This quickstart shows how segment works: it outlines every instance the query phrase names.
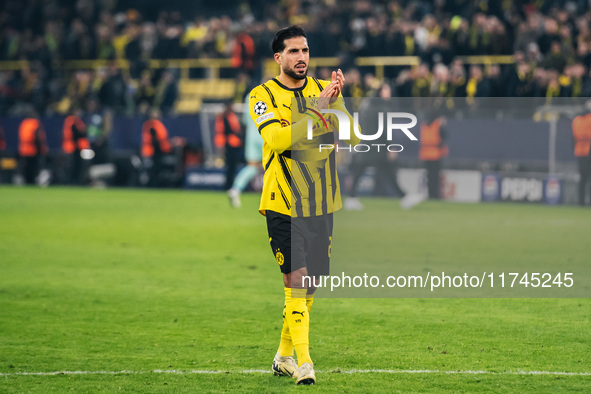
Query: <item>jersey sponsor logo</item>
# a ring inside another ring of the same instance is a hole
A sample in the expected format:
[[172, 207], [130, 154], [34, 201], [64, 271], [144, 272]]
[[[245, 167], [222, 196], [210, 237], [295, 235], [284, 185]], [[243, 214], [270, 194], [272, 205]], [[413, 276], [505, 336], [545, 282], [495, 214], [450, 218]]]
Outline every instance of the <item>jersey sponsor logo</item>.
[[289, 121], [285, 119], [281, 119], [281, 125], [282, 127], [286, 127], [290, 125], [290, 122]]
[[279, 251], [278, 251], [275, 256], [278, 264], [281, 266], [283, 265], [285, 260], [284, 259], [284, 255]]
[[254, 108], [254, 113], [257, 115], [263, 115], [267, 110], [267, 106], [263, 101], [259, 101], [255, 103]]
[[272, 112], [261, 116], [256, 119], [256, 125], [258, 125], [264, 121], [270, 119], [274, 117], [274, 113]]

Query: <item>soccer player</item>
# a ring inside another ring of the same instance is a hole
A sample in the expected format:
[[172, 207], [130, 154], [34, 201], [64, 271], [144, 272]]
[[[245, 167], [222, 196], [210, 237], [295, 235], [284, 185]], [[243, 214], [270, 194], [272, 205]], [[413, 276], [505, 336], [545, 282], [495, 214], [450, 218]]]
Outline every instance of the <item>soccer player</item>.
[[[342, 207], [340, 191], [336, 170], [336, 157], [334, 149], [319, 150], [319, 145], [313, 146], [314, 140], [335, 145], [332, 128], [338, 125], [336, 117], [322, 115], [322, 109], [337, 109], [346, 112], [353, 126], [352, 119], [339, 96], [344, 83], [342, 70], [332, 72], [331, 81], [323, 81], [307, 76], [309, 60], [309, 50], [304, 30], [297, 25], [278, 30], [272, 42], [274, 60], [280, 65], [280, 75], [273, 79], [254, 88], [249, 95], [249, 106], [250, 114], [264, 141], [263, 150], [264, 181], [259, 210], [266, 218], [270, 244], [284, 279], [285, 300], [280, 344], [272, 365], [274, 375], [296, 377], [296, 384], [315, 384], [316, 379], [309, 351], [309, 314], [311, 310], [315, 288], [312, 283], [304, 283], [302, 277], [328, 275], [333, 221], [332, 213]], [[307, 141], [307, 126], [310, 122], [313, 127], [313, 141]], [[351, 137], [349, 144], [359, 144], [358, 137]], [[293, 357], [294, 349], [297, 356], [298, 364]]]

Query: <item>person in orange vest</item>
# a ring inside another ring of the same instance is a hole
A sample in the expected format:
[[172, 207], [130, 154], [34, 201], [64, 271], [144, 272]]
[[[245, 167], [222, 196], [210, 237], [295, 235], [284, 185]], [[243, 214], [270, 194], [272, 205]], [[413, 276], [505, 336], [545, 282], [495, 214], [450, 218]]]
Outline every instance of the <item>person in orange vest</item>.
[[445, 122], [444, 118], [432, 115], [422, 122], [420, 129], [420, 140], [419, 157], [424, 163], [427, 173], [427, 182], [429, 199], [440, 199], [440, 182], [439, 175], [441, 167], [441, 159], [447, 156], [448, 149], [444, 142], [445, 136], [445, 132], [444, 128]]
[[148, 170], [148, 176], [147, 185], [155, 187], [159, 186], [163, 184], [162, 175], [162, 171], [164, 167], [163, 159], [166, 154], [170, 154], [172, 150], [170, 142], [168, 138], [168, 131], [161, 120], [161, 113], [159, 109], [154, 108], [149, 111], [149, 118], [143, 123], [142, 130], [142, 146], [141, 151], [145, 166]]
[[590, 153], [591, 143], [591, 114], [576, 116], [572, 124], [572, 129], [574, 141], [574, 153], [577, 158], [580, 178], [578, 189], [578, 200], [580, 205], [586, 205], [586, 196], [588, 189], [587, 184], [591, 184], [591, 157]]
[[225, 104], [224, 111], [216, 116], [215, 127], [216, 134], [215, 137], [215, 143], [221, 155], [225, 156], [226, 174], [225, 191], [229, 190], [233, 184], [236, 173], [237, 166], [242, 159], [243, 133], [238, 117], [232, 110], [232, 102], [228, 100]]
[[82, 119], [82, 111], [78, 108], [74, 108], [69, 116], [65, 118], [63, 126], [63, 133], [62, 148], [65, 154], [68, 155], [69, 169], [69, 183], [74, 184], [82, 184], [84, 180], [86, 165], [81, 155], [81, 151], [90, 149], [90, 144], [87, 138], [86, 126]]
[[256, 65], [256, 51], [255, 44], [252, 38], [249, 34], [250, 28], [247, 28], [247, 30], [236, 35], [234, 47], [233, 47], [231, 63], [232, 67], [248, 73], [250, 77], [253, 77], [253, 73]]
[[40, 170], [45, 164], [45, 159], [49, 150], [46, 141], [46, 135], [37, 113], [34, 110], [29, 117], [23, 119], [19, 127], [19, 154], [22, 172], [26, 183], [31, 184], [35, 183], [36, 179], [39, 174]]

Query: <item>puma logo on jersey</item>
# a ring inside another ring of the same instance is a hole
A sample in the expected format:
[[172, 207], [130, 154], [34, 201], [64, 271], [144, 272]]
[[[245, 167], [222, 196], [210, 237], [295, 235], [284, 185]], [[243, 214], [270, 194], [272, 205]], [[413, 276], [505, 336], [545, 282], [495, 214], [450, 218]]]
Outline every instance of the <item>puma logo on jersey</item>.
[[294, 311], [292, 311], [292, 315], [296, 314], [300, 314], [302, 317], [303, 319], [304, 315], [304, 312]]

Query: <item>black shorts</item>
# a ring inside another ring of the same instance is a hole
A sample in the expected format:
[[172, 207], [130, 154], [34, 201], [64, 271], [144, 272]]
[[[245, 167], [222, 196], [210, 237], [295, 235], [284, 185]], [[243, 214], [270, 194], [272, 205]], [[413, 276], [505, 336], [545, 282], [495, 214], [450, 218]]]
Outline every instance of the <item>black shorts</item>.
[[272, 211], [266, 210], [266, 218], [270, 244], [274, 255], [282, 273], [287, 274], [303, 267], [307, 268], [309, 275], [330, 275], [330, 260], [333, 226], [333, 214], [311, 217], [292, 217]]

